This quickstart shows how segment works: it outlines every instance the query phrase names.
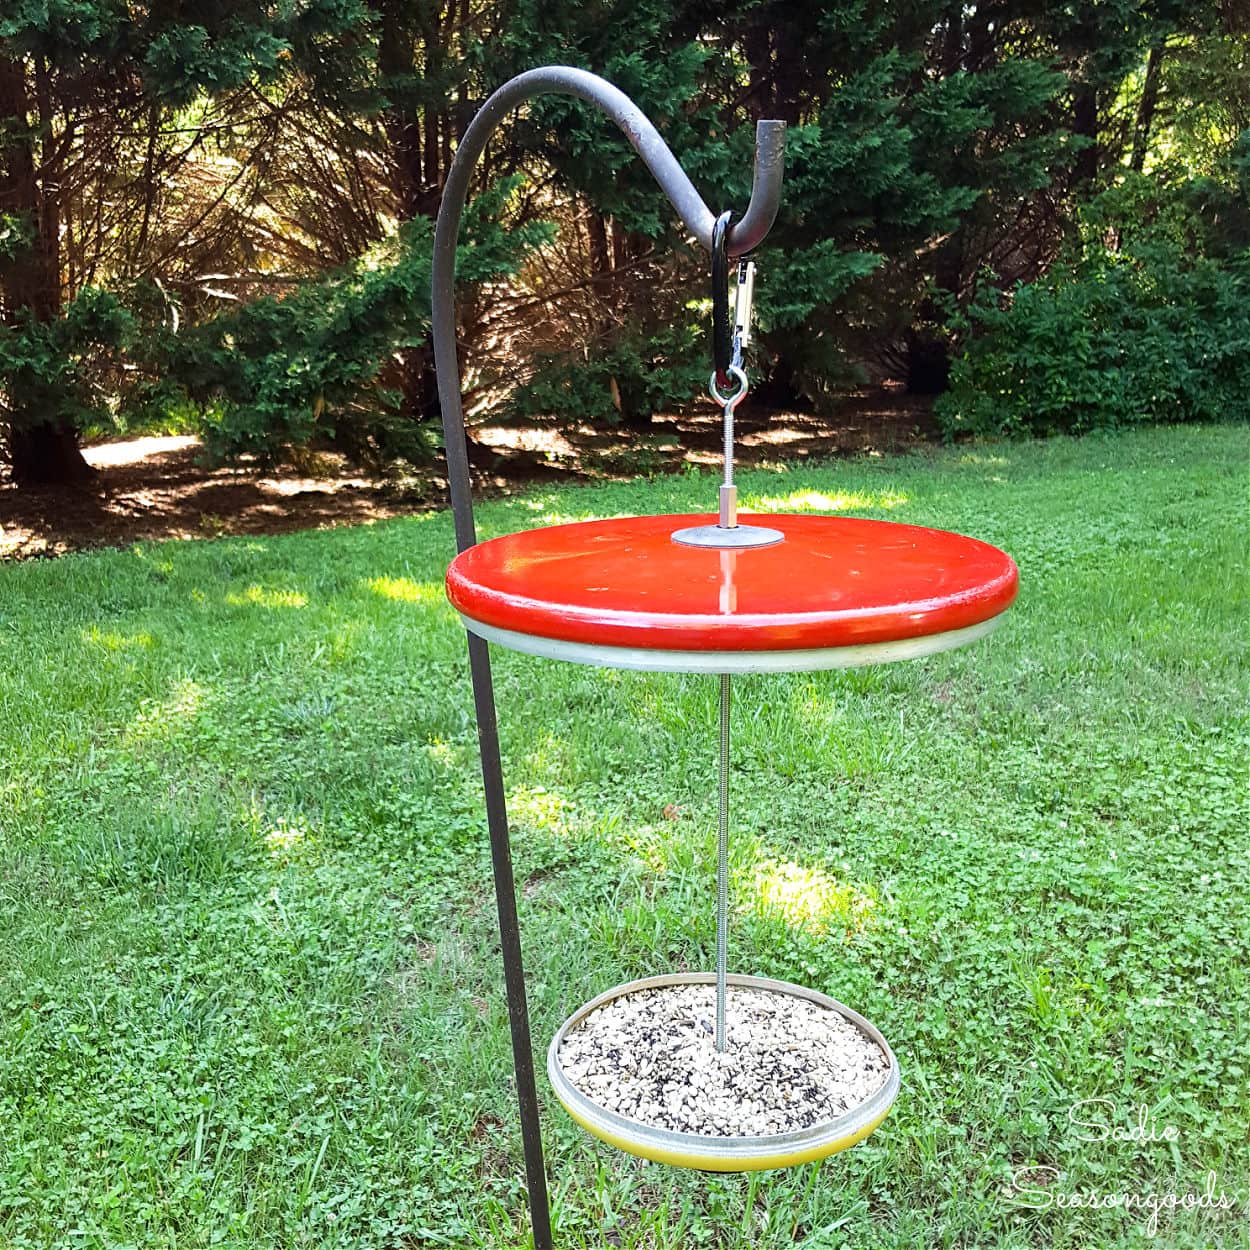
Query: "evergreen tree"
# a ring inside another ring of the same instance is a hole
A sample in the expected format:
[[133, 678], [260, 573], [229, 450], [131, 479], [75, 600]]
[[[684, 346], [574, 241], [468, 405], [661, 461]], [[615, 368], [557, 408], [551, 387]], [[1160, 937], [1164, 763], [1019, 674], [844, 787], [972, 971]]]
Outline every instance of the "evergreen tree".
[[[726, 7], [652, 0], [640, 6], [596, 4], [519, 11], [527, 49], [548, 39], [551, 53], [604, 73], [632, 93], [651, 113], [712, 204], [744, 205], [749, 195], [753, 120], [777, 116], [790, 123], [782, 213], [760, 256], [759, 310], [764, 329], [762, 398], [782, 406], [826, 396], [845, 384], [864, 353], [898, 348], [917, 384], [926, 370], [944, 375], [947, 337], [922, 328], [938, 319], [932, 288], [960, 300], [978, 266], [1021, 219], [1027, 199], [1048, 184], [1063, 141], [1052, 108], [1065, 80], [1040, 60], [1008, 56], [1002, 17], [992, 23], [970, 6], [828, 5], [819, 0], [751, 0]], [[536, 106], [522, 137], [557, 170], [561, 185], [585, 205], [586, 257], [603, 310], [593, 347], [620, 360], [622, 343], [655, 339], [654, 314], [691, 321], [683, 307], [706, 280], [706, 260], [689, 254], [666, 268], [681, 281], [666, 300], [655, 298], [666, 286], [637, 262], [671, 226], [671, 216], [657, 210], [655, 190], [609, 125], [572, 101]], [[641, 351], [634, 372], [656, 372], [657, 364]], [[551, 399], [551, 388], [540, 386], [522, 395]], [[608, 246], [620, 231], [633, 246]], [[662, 248], [674, 251], [671, 231]]]
[[[81, 481], [90, 473], [78, 447], [77, 427], [100, 403], [85, 372], [90, 356], [123, 346], [125, 318], [115, 305], [107, 318], [98, 315], [106, 303], [92, 289], [100, 283], [155, 277], [180, 247], [204, 260], [218, 242], [214, 229], [256, 186], [263, 173], [265, 142], [273, 133], [273, 109], [247, 107], [250, 99], [276, 89], [292, 70], [292, 49], [342, 37], [359, 19], [349, 0], [327, 0], [303, 10], [279, 12], [255, 0], [192, 8], [102, 0], [59, 0], [12, 5], [0, 21], [0, 286], [5, 333], [0, 340], [0, 425], [13, 477], [24, 484]], [[238, 127], [246, 129], [250, 147], [215, 201], [173, 205], [166, 191], [192, 156], [219, 132], [229, 139]], [[72, 313], [83, 298], [95, 312]], [[173, 237], [156, 237], [173, 225]]]

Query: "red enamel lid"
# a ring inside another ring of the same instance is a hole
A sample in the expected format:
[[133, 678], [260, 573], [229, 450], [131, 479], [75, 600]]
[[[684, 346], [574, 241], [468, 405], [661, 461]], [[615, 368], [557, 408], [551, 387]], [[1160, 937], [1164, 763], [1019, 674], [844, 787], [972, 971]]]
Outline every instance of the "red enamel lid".
[[674, 529], [716, 522], [714, 516], [666, 515], [619, 518], [539, 528], [482, 542], [457, 556], [446, 575], [449, 600], [468, 621], [499, 630], [590, 646], [716, 652], [827, 649], [914, 639], [974, 627], [1002, 613], [1016, 597], [1018, 576], [1011, 556], [983, 542], [950, 532], [870, 519], [805, 515], [739, 517], [741, 523], [765, 525], [782, 532], [785, 540], [772, 546], [734, 550], [686, 546], [672, 541]]

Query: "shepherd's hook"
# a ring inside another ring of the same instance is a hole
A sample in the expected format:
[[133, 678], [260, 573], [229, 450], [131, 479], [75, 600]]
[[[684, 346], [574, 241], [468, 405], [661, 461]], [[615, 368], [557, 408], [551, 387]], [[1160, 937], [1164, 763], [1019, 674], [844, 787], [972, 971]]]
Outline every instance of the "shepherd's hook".
[[[458, 550], [462, 552], [476, 542], [456, 345], [454, 291], [456, 242], [473, 172], [491, 134], [511, 109], [544, 92], [570, 95], [597, 106], [619, 125], [702, 248], [710, 249], [715, 218], [653, 125], [619, 88], [582, 69], [554, 66], [532, 70], [515, 77], [492, 94], [464, 132], [446, 181], [435, 229], [432, 271], [432, 337], [444, 434], [449, 488]], [[491, 849], [531, 1217], [534, 1250], [551, 1250], [552, 1241], [504, 792], [488, 647], [485, 641], [470, 632], [468, 640]], [[747, 210], [725, 233], [725, 251], [731, 258], [749, 252], [767, 235], [777, 212], [783, 173], [784, 121], [758, 121], [753, 188]]]

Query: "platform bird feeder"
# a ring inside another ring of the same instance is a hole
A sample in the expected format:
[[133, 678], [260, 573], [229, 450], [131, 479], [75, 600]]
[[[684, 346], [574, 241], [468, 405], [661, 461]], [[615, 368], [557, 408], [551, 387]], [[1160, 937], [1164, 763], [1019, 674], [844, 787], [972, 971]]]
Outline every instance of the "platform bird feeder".
[[[752, 199], [741, 217], [711, 213], [655, 129], [622, 92], [589, 72], [548, 66], [519, 75], [492, 95], [465, 132], [447, 180], [434, 238], [432, 327], [458, 554], [447, 572], [447, 594], [467, 629], [534, 1242], [538, 1250], [552, 1243], [488, 644], [560, 661], [635, 670], [708, 674], [719, 681], [719, 804], [716, 968], [706, 973], [672, 974], [616, 986], [573, 1012], [550, 1043], [546, 1067], [555, 1096], [576, 1122], [615, 1148], [664, 1163], [713, 1171], [777, 1168], [817, 1160], [861, 1141], [881, 1123], [900, 1089], [899, 1064], [882, 1033], [859, 1013], [810, 988], [727, 972], [730, 681], [734, 674], [806, 671], [869, 665], [925, 656], [973, 642], [992, 631], [1017, 594], [1017, 570], [1008, 554], [970, 537], [923, 527], [843, 516], [789, 515], [738, 516], [733, 475], [733, 413], [749, 388], [741, 349], [748, 344], [754, 268], [744, 257], [767, 235], [777, 212], [783, 175], [784, 122], [758, 122]], [[457, 234], [472, 172], [493, 128], [517, 105], [547, 92], [571, 95], [598, 107], [617, 122], [712, 263], [713, 367], [710, 389], [724, 417], [724, 474], [708, 514], [633, 516], [540, 528], [476, 542], [457, 360], [453, 289]], [[730, 269], [738, 277], [731, 309]]]

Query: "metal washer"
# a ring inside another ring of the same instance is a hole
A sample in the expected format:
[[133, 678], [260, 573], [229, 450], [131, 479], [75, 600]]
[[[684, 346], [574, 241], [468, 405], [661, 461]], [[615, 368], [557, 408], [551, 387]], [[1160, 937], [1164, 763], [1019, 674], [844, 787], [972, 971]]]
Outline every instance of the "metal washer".
[[724, 527], [717, 525], [702, 525], [675, 530], [671, 536], [673, 541], [685, 546], [730, 549], [741, 549], [772, 546], [782, 542], [785, 536], [781, 531], [767, 527], [747, 525]]

